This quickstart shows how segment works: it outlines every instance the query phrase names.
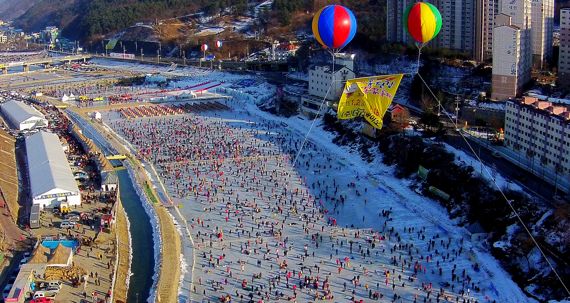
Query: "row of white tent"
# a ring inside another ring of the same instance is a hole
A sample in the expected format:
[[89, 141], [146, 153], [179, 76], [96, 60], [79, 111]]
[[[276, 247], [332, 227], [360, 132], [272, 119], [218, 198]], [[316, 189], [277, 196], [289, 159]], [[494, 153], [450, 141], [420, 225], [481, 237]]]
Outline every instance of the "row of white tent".
[[72, 92], [69, 96], [66, 94], [65, 93], [61, 99], [62, 102], [75, 101], [77, 98]]

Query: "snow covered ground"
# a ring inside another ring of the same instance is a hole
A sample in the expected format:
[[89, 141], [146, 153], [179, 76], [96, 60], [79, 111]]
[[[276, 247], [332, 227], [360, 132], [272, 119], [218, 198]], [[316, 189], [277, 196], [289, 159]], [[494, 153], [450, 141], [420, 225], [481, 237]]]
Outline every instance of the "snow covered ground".
[[[438, 203], [412, 192], [407, 181], [393, 177], [392, 168], [383, 165], [379, 158], [371, 164], [365, 162], [355, 153], [332, 143], [333, 136], [317, 124], [308, 136], [308, 143], [295, 166], [290, 163], [293, 155], [285, 151], [296, 151], [312, 122], [299, 117], [281, 118], [259, 110], [254, 102], [273, 94], [272, 87], [266, 84], [237, 88], [232, 86], [248, 76], [217, 73], [199, 73], [174, 85], [186, 85], [206, 80], [231, 82], [225, 88], [234, 93], [237, 99], [233, 111], [190, 115], [185, 118], [143, 119], [132, 121], [139, 132], [155, 131], [167, 138], [175, 139], [176, 129], [168, 130], [168, 125], [200, 125], [212, 130], [206, 137], [195, 137], [191, 140], [205, 140], [201, 146], [204, 151], [213, 150], [213, 143], [234, 138], [242, 151], [251, 149], [252, 155], [275, 155], [261, 162], [240, 162], [225, 155], [220, 170], [227, 179], [225, 188], [219, 189], [219, 175], [214, 176], [205, 163], [187, 163], [179, 167], [182, 172], [180, 178], [186, 184], [201, 184], [197, 193], [176, 190], [176, 178], [166, 177], [166, 163], [157, 165], [173, 195], [177, 195], [183, 214], [202, 244], [197, 253], [201, 284], [194, 280], [198, 293], [191, 295], [193, 302], [205, 298], [213, 299], [223, 293], [234, 294], [236, 290], [245, 295], [240, 282], [246, 280], [265, 294], [268, 285], [275, 284], [270, 293], [281, 292], [288, 298], [294, 295], [292, 284], [299, 288], [301, 280], [295, 276], [301, 271], [313, 280], [319, 276], [320, 287], [326, 278], [336, 302], [344, 302], [353, 297], [368, 300], [368, 290], [383, 293], [382, 302], [391, 302], [395, 292], [406, 302], [421, 301], [427, 295], [426, 288], [431, 282], [433, 291], [430, 298], [434, 299], [442, 287], [455, 303], [455, 297], [474, 298], [479, 302], [531, 302], [492, 256], [470, 240], [468, 232], [454, 223]], [[287, 189], [283, 213], [279, 213], [277, 200], [268, 198], [280, 192], [283, 187], [273, 188], [275, 181]], [[307, 302], [314, 299], [315, 289], [296, 289], [298, 302]], [[117, 120], [108, 122], [120, 133], [127, 127]], [[171, 153], [165, 144], [154, 152], [165, 157]], [[267, 236], [271, 226], [283, 232], [281, 237]], [[459, 151], [452, 151], [467, 163], [476, 161]], [[276, 180], [258, 172], [279, 172], [280, 178]], [[276, 260], [289, 262], [287, 269], [278, 269]], [[206, 197], [206, 192], [213, 193], [216, 187], [221, 191], [215, 198]], [[260, 271], [264, 276], [260, 279], [252, 279], [252, 275]], [[293, 198], [294, 190], [300, 190], [302, 199]], [[217, 240], [218, 231], [223, 231], [224, 242]], [[320, 232], [324, 239], [320, 241], [311, 236]], [[256, 230], [262, 233], [264, 242], [254, 235]], [[284, 283], [289, 272], [293, 273], [290, 283]], [[354, 250], [348, 251], [349, 240], [354, 242]], [[506, 181], [499, 176], [496, 181], [506, 186]], [[226, 202], [237, 199], [235, 208]], [[185, 150], [185, 143], [179, 142], [177, 147]], [[259, 206], [254, 208], [252, 202], [256, 197]], [[419, 272], [414, 273], [415, 264], [420, 264]], [[225, 288], [213, 292], [212, 286]], [[196, 169], [202, 172], [199, 178], [195, 176]], [[339, 226], [329, 226], [333, 219]], [[338, 258], [344, 265], [334, 264]], [[346, 267], [345, 256], [351, 263]], [[382, 211], [391, 213], [384, 217]], [[290, 201], [298, 203], [294, 208]], [[303, 258], [305, 250], [310, 254]], [[452, 281], [452, 272], [457, 275]], [[349, 286], [343, 291], [345, 282]]]
[[494, 167], [490, 167], [484, 164], [482, 164], [473, 156], [455, 148], [445, 143], [445, 149], [455, 155], [455, 160], [456, 164], [461, 165], [468, 165], [474, 167], [474, 173], [480, 176], [492, 184], [495, 182], [500, 189], [508, 189], [523, 192], [523, 189], [518, 185], [512, 182], [508, 179], [502, 176]]

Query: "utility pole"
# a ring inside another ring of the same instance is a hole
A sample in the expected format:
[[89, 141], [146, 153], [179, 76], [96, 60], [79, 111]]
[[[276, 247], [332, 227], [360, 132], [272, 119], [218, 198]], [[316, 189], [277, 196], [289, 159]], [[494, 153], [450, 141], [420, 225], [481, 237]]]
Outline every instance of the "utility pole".
[[455, 127], [458, 128], [459, 128], [458, 125], [458, 120], [459, 104], [460, 98], [458, 94], [456, 97], [455, 117]]
[[143, 49], [142, 46], [140, 50], [141, 54], [141, 61], [144, 61], [144, 56]]
[[183, 65], [186, 66], [186, 57], [184, 49], [182, 52], [183, 54]]
[[157, 64], [161, 63], [160, 62], [160, 50], [157, 50]]

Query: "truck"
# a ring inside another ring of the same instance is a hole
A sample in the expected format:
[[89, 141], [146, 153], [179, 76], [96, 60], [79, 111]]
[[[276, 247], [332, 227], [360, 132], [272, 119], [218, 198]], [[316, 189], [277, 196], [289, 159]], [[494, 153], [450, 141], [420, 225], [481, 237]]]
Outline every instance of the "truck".
[[38, 204], [34, 204], [33, 206], [32, 204], [30, 215], [30, 228], [39, 228], [40, 226], [40, 205]]

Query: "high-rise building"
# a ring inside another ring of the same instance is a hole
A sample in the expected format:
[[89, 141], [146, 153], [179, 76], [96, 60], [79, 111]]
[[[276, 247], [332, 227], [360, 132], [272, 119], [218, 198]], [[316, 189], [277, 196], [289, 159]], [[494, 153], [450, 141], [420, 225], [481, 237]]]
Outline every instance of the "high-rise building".
[[475, 30], [474, 53], [474, 59], [480, 62], [488, 60], [492, 57], [492, 52], [493, 30], [495, 26], [495, 18], [498, 13], [499, 1], [497, 0], [476, 0], [475, 7]]
[[552, 54], [553, 42], [554, 4], [554, 0], [532, 0], [531, 7], [532, 19], [531, 17], [533, 60], [534, 67], [542, 68], [545, 61], [551, 58]]
[[558, 74], [558, 80], [561, 85], [566, 86], [570, 86], [570, 8], [565, 8], [560, 10], [560, 28], [559, 51]]
[[416, 1], [412, 0], [387, 0], [386, 37], [388, 42], [398, 43], [402, 43], [406, 44], [411, 41], [413, 41], [406, 30], [404, 26], [404, 20], [403, 20], [405, 12], [409, 5]]
[[[431, 42], [430, 47], [443, 48], [455, 50], [468, 53], [473, 55], [475, 39], [475, 4], [477, 0], [432, 0], [431, 2], [438, 8], [442, 16], [442, 27], [438, 36]], [[413, 41], [405, 29], [403, 18], [406, 10], [410, 5], [416, 2], [415, 0], [387, 0], [387, 17], [386, 19], [387, 41], [407, 44]]]
[[502, 100], [514, 97], [521, 94], [521, 88], [531, 80], [532, 55], [531, 32], [531, 0], [502, 0], [499, 4], [499, 9], [501, 13], [495, 18], [495, 27], [493, 31], [493, 65], [492, 88], [492, 98], [498, 100]]
[[438, 8], [442, 16], [442, 27], [438, 36], [434, 40], [435, 47], [450, 49], [473, 54], [474, 49], [475, 31], [475, 8], [476, 0], [437, 0], [432, 1]]

